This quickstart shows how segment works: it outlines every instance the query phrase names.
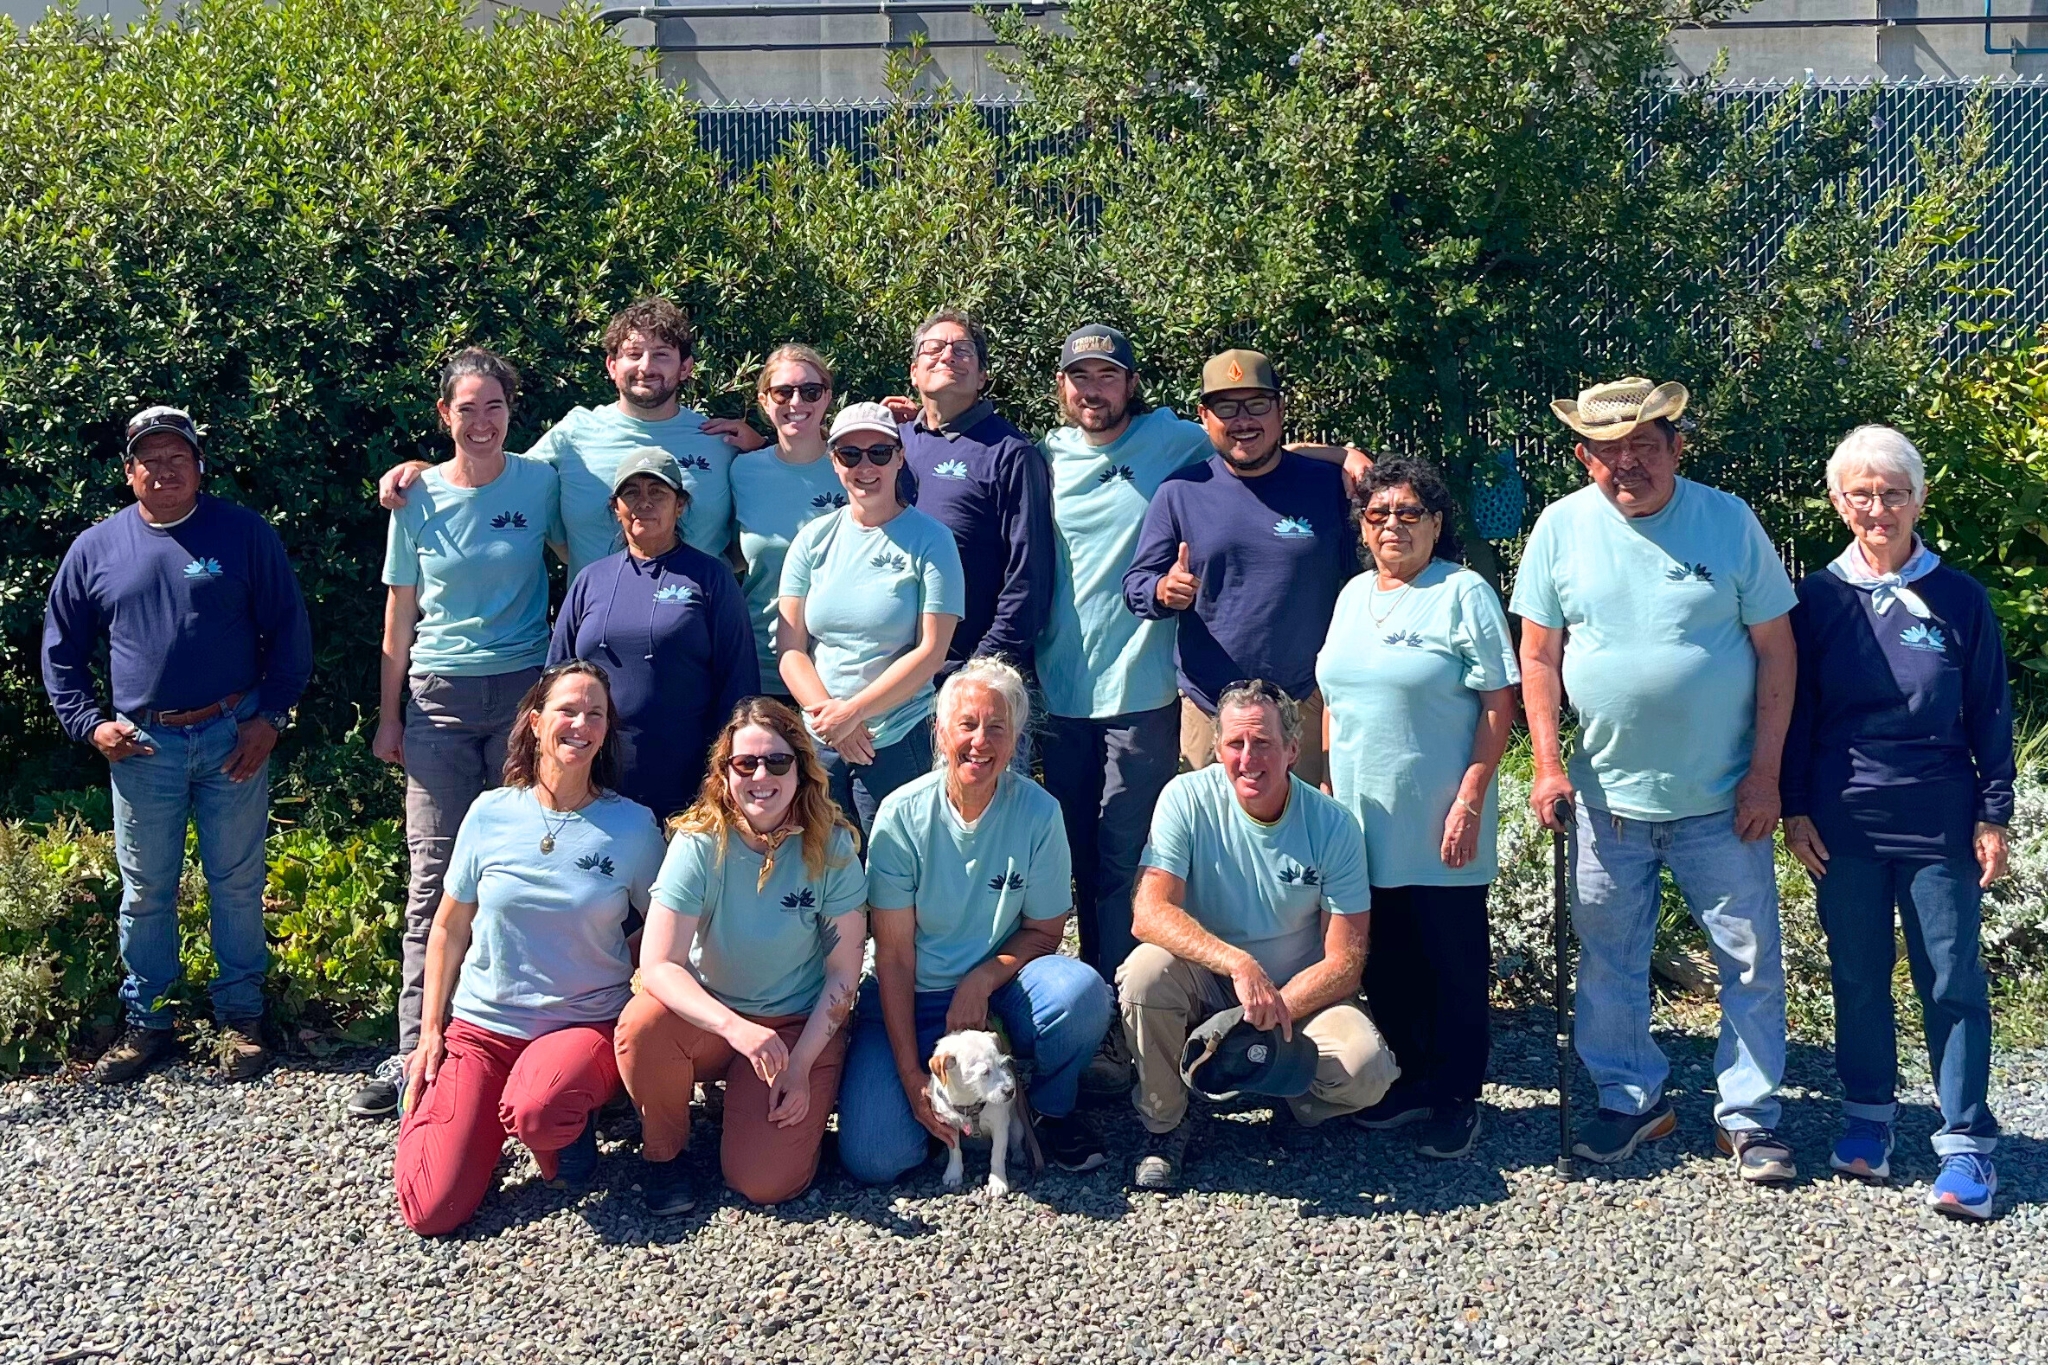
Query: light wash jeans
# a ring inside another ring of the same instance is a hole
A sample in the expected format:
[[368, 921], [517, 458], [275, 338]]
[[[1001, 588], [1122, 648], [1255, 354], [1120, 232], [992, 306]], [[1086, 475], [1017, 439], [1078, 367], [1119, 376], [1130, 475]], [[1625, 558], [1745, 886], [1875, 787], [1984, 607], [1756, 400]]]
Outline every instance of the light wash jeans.
[[1772, 839], [1743, 842], [1735, 832], [1732, 811], [1669, 821], [1642, 821], [1595, 808], [1578, 802], [1573, 853], [1573, 926], [1580, 943], [1575, 1034], [1577, 1052], [1598, 1086], [1601, 1108], [1639, 1115], [1657, 1104], [1670, 1071], [1668, 1060], [1652, 1038], [1649, 975], [1660, 901], [1660, 869], [1669, 868], [1695, 921], [1707, 933], [1719, 971], [1722, 1018], [1715, 1063], [1720, 1098], [1713, 1117], [1729, 1131], [1776, 1127], [1786, 1052], [1786, 1005]]
[[268, 765], [243, 782], [233, 782], [220, 769], [237, 742], [239, 723], [254, 715], [259, 703], [253, 688], [233, 714], [190, 727], [144, 726], [138, 717], [127, 717], [155, 753], [130, 757], [110, 766], [116, 855], [123, 882], [118, 931], [125, 978], [120, 993], [130, 1024], [159, 1030], [172, 1027], [171, 1012], [159, 1003], [182, 975], [177, 900], [189, 822], [196, 824], [199, 856], [209, 890], [212, 952], [218, 968], [210, 989], [216, 1019], [223, 1023], [251, 1021], [263, 1015], [262, 985], [269, 964], [263, 918], [268, 800]]

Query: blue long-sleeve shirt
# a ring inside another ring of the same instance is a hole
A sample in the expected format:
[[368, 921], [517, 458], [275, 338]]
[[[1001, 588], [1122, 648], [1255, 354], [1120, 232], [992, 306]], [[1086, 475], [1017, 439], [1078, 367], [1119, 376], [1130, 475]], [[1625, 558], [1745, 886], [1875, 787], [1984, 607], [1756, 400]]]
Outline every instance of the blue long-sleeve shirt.
[[193, 710], [255, 690], [263, 713], [282, 712], [297, 703], [311, 674], [313, 657], [309, 621], [298, 584], [277, 532], [254, 511], [202, 494], [192, 514], [172, 527], [152, 527], [133, 504], [85, 530], [68, 549], [49, 591], [41, 652], [44, 685], [66, 734], [83, 743], [106, 717], [91, 668], [102, 638], [108, 642], [110, 698], [117, 713]]
[[746, 605], [730, 566], [681, 542], [673, 551], [645, 562], [622, 550], [590, 564], [574, 580], [556, 619], [548, 655], [550, 665], [573, 656], [598, 663], [608, 672], [615, 711], [621, 794], [649, 807], [662, 821], [690, 804], [699, 792], [709, 745], [741, 699], [760, 691], [759, 667]]
[[1219, 456], [1168, 475], [1154, 495], [1123, 586], [1126, 606], [1137, 616], [1158, 620], [1174, 614], [1156, 600], [1156, 584], [1176, 563], [1180, 543], [1190, 546], [1190, 571], [1201, 581], [1194, 606], [1179, 613], [1176, 659], [1180, 687], [1203, 711], [1213, 713], [1217, 696], [1233, 682], [1263, 677], [1299, 700], [1315, 689], [1315, 667], [1341, 588], [1358, 571], [1357, 544], [1340, 467], [1285, 450], [1274, 470], [1251, 479], [1239, 478]]
[[2012, 818], [2015, 766], [2006, 662], [1999, 627], [1985, 590], [1969, 575], [1942, 566], [1909, 585], [1933, 613], [1924, 621], [1896, 602], [1880, 616], [1871, 597], [1824, 568], [1801, 581], [1791, 621], [1798, 647], [1798, 684], [1780, 784], [1784, 814], [1810, 816], [1829, 850], [1867, 857], [1957, 858], [1970, 856], [1976, 821], [2007, 825]]
[[906, 464], [914, 478], [916, 507], [953, 531], [967, 585], [965, 613], [949, 645], [947, 671], [977, 655], [1000, 655], [1029, 674], [1037, 640], [1050, 616], [1055, 569], [1049, 472], [1039, 447], [982, 400], [940, 429], [928, 428], [922, 415], [901, 428]]

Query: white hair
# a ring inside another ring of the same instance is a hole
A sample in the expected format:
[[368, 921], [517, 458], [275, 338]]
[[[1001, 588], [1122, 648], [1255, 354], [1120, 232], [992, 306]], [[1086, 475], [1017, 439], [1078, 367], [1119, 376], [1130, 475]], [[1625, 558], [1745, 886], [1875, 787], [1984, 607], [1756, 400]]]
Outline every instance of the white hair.
[[[982, 689], [1002, 700], [1014, 735], [1022, 737], [1031, 722], [1031, 703], [1024, 679], [1016, 668], [998, 658], [978, 657], [970, 660], [944, 682], [937, 696], [935, 719], [941, 728], [962, 703], [968, 690]], [[936, 766], [942, 769], [950, 765], [943, 745], [935, 746]]]
[[1826, 466], [1826, 488], [1831, 495], [1841, 495], [1845, 478], [1861, 470], [1896, 479], [1902, 478], [1909, 484], [1915, 503], [1924, 501], [1926, 483], [1923, 457], [1908, 437], [1894, 428], [1880, 424], [1866, 424], [1851, 431], [1837, 445]]

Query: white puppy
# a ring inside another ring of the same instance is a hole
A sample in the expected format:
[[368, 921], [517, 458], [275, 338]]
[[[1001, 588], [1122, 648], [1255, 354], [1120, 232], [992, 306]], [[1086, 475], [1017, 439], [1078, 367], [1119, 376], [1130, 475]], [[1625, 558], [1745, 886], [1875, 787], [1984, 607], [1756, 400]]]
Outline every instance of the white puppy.
[[[989, 1191], [998, 1196], [1008, 1193], [1007, 1156], [1013, 1145], [1020, 1153], [1028, 1151], [1029, 1107], [1018, 1085], [1015, 1070], [993, 1032], [961, 1030], [941, 1037], [928, 1063], [928, 1096], [938, 1117], [961, 1136], [986, 1136], [992, 1145]], [[963, 1161], [959, 1137], [951, 1138], [943, 1183], [947, 1189], [959, 1189], [964, 1182]]]

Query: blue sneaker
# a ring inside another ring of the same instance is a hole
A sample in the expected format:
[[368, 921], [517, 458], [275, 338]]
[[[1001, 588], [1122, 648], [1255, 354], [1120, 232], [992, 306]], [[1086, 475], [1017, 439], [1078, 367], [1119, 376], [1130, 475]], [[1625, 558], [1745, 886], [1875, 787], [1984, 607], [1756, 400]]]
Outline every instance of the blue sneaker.
[[1946, 1215], [1980, 1221], [1991, 1219], [1997, 1184], [1995, 1168], [1989, 1157], [1968, 1152], [1943, 1155], [1939, 1173], [1928, 1196], [1929, 1206]]
[[594, 1177], [599, 1159], [595, 1130], [596, 1114], [592, 1113], [580, 1135], [568, 1146], [557, 1153], [558, 1170], [552, 1186], [574, 1188], [589, 1184]]
[[1889, 1157], [1893, 1148], [1892, 1124], [1864, 1118], [1850, 1117], [1846, 1120], [1844, 1130], [1831, 1152], [1830, 1165], [1835, 1171], [1860, 1180], [1875, 1182], [1889, 1180]]

